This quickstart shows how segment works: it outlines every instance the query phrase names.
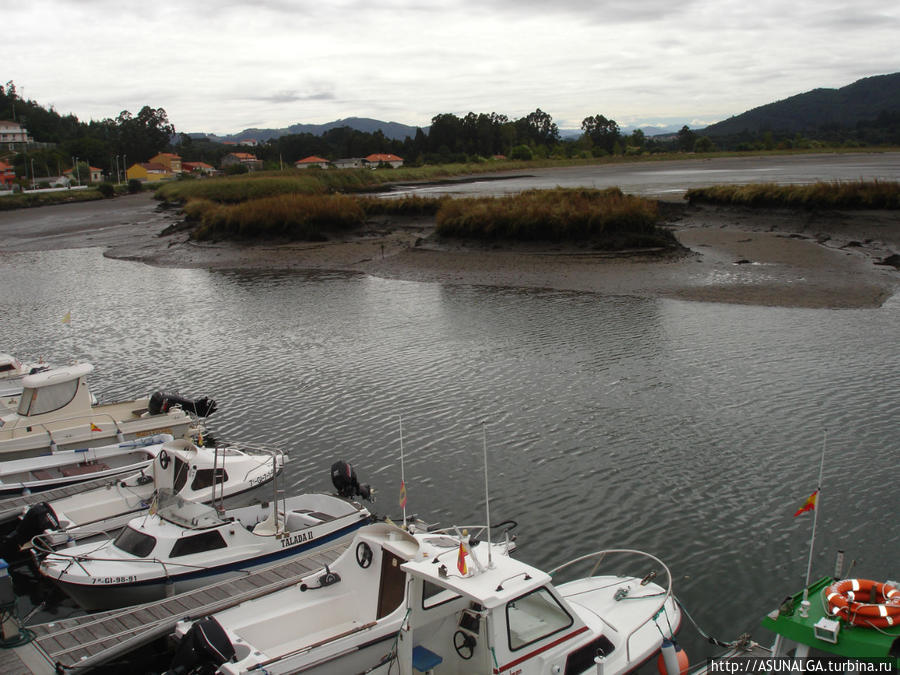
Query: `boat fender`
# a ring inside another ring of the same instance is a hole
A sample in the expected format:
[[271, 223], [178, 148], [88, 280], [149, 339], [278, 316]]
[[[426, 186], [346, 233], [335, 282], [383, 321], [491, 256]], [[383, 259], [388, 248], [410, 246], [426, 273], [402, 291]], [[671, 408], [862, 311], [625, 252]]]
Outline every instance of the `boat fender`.
[[222, 626], [212, 616], [195, 622], [181, 640], [170, 664], [170, 668], [165, 675], [172, 675], [176, 673], [199, 672], [199, 667], [208, 666], [201, 672], [212, 672], [227, 661], [233, 659], [235, 655], [235, 650]]
[[663, 639], [660, 654], [657, 660], [657, 665], [660, 675], [683, 675], [687, 672], [689, 665], [689, 661], [687, 655], [681, 647], [673, 640]]

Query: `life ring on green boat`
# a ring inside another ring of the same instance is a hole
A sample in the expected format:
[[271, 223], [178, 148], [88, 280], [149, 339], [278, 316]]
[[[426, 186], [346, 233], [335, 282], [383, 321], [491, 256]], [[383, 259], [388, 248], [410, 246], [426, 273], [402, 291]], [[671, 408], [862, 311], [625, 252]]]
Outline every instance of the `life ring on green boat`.
[[846, 579], [835, 582], [824, 590], [828, 612], [833, 616], [839, 616], [854, 625], [882, 628], [900, 625], [900, 591], [888, 584], [865, 579]]

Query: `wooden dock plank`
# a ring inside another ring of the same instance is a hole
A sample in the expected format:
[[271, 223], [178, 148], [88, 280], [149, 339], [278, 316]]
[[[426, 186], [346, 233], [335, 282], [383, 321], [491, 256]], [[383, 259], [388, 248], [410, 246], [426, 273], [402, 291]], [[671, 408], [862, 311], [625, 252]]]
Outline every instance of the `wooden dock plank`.
[[37, 650], [49, 663], [61, 663], [65, 668], [90, 662], [97, 665], [116, 654], [127, 644], [137, 647], [146, 635], [148, 641], [159, 633], [171, 630], [178, 621], [187, 618], [198, 618], [246, 600], [298, 582], [299, 578], [332, 563], [346, 547], [348, 542], [344, 541], [330, 546], [248, 574], [151, 603], [125, 609], [72, 618], [32, 627], [36, 637], [29, 651]]

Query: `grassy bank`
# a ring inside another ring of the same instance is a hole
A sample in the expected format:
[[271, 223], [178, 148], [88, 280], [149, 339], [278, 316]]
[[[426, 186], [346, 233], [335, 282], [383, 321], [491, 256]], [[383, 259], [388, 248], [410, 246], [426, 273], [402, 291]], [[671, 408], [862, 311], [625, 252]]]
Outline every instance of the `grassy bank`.
[[32, 193], [28, 192], [0, 197], [0, 211], [4, 211], [41, 206], [69, 203], [93, 201], [105, 198], [97, 189], [80, 190], [39, 193]]
[[887, 209], [900, 209], [900, 181], [854, 181], [820, 182], [804, 185], [780, 185], [769, 183], [738, 185], [722, 185], [691, 189], [686, 192], [685, 197], [690, 203], [704, 203], [754, 207], [811, 209], [816, 208]]
[[436, 233], [442, 236], [482, 240], [591, 242], [594, 248], [608, 250], [631, 248], [668, 247], [676, 243], [671, 233], [657, 226], [660, 219], [657, 202], [622, 193], [618, 188], [598, 189], [569, 189], [557, 188], [552, 190], [533, 190], [510, 196], [451, 200], [442, 205], [436, 216]]
[[197, 240], [238, 239], [248, 241], [273, 238], [296, 240], [321, 241], [336, 233], [362, 226], [369, 215], [434, 216], [437, 235], [461, 239], [515, 241], [588, 242], [596, 249], [615, 250], [630, 248], [666, 247], [676, 245], [671, 233], [658, 227], [659, 216], [657, 202], [623, 194], [617, 187], [604, 190], [558, 188], [553, 190], [534, 190], [510, 196], [461, 199], [410, 197], [392, 200], [338, 195], [280, 195], [228, 205], [205, 199], [191, 199], [184, 208], [187, 219], [199, 223], [191, 236]]

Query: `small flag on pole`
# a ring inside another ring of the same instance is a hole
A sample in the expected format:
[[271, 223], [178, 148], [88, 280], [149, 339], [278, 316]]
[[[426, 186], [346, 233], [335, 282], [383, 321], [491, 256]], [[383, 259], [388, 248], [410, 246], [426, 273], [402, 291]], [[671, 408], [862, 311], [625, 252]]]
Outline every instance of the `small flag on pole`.
[[71, 313], [69, 310], [64, 316], [62, 320], [63, 325], [64, 324], [70, 324], [71, 322]]
[[806, 512], [815, 510], [816, 502], [817, 500], [818, 490], [816, 490], [808, 497], [803, 505], [795, 512], [794, 517]]
[[103, 430], [98, 426], [92, 422], [91, 422], [90, 426], [90, 430], [93, 432], [98, 432]]
[[457, 568], [460, 573], [465, 576], [468, 572], [466, 560], [467, 550], [466, 552], [465, 544], [460, 540], [459, 554], [458, 552]]
[[399, 505], [401, 508], [405, 508], [407, 503], [407, 493], [405, 483], [405, 481], [401, 480], [401, 485], [399, 497]]

